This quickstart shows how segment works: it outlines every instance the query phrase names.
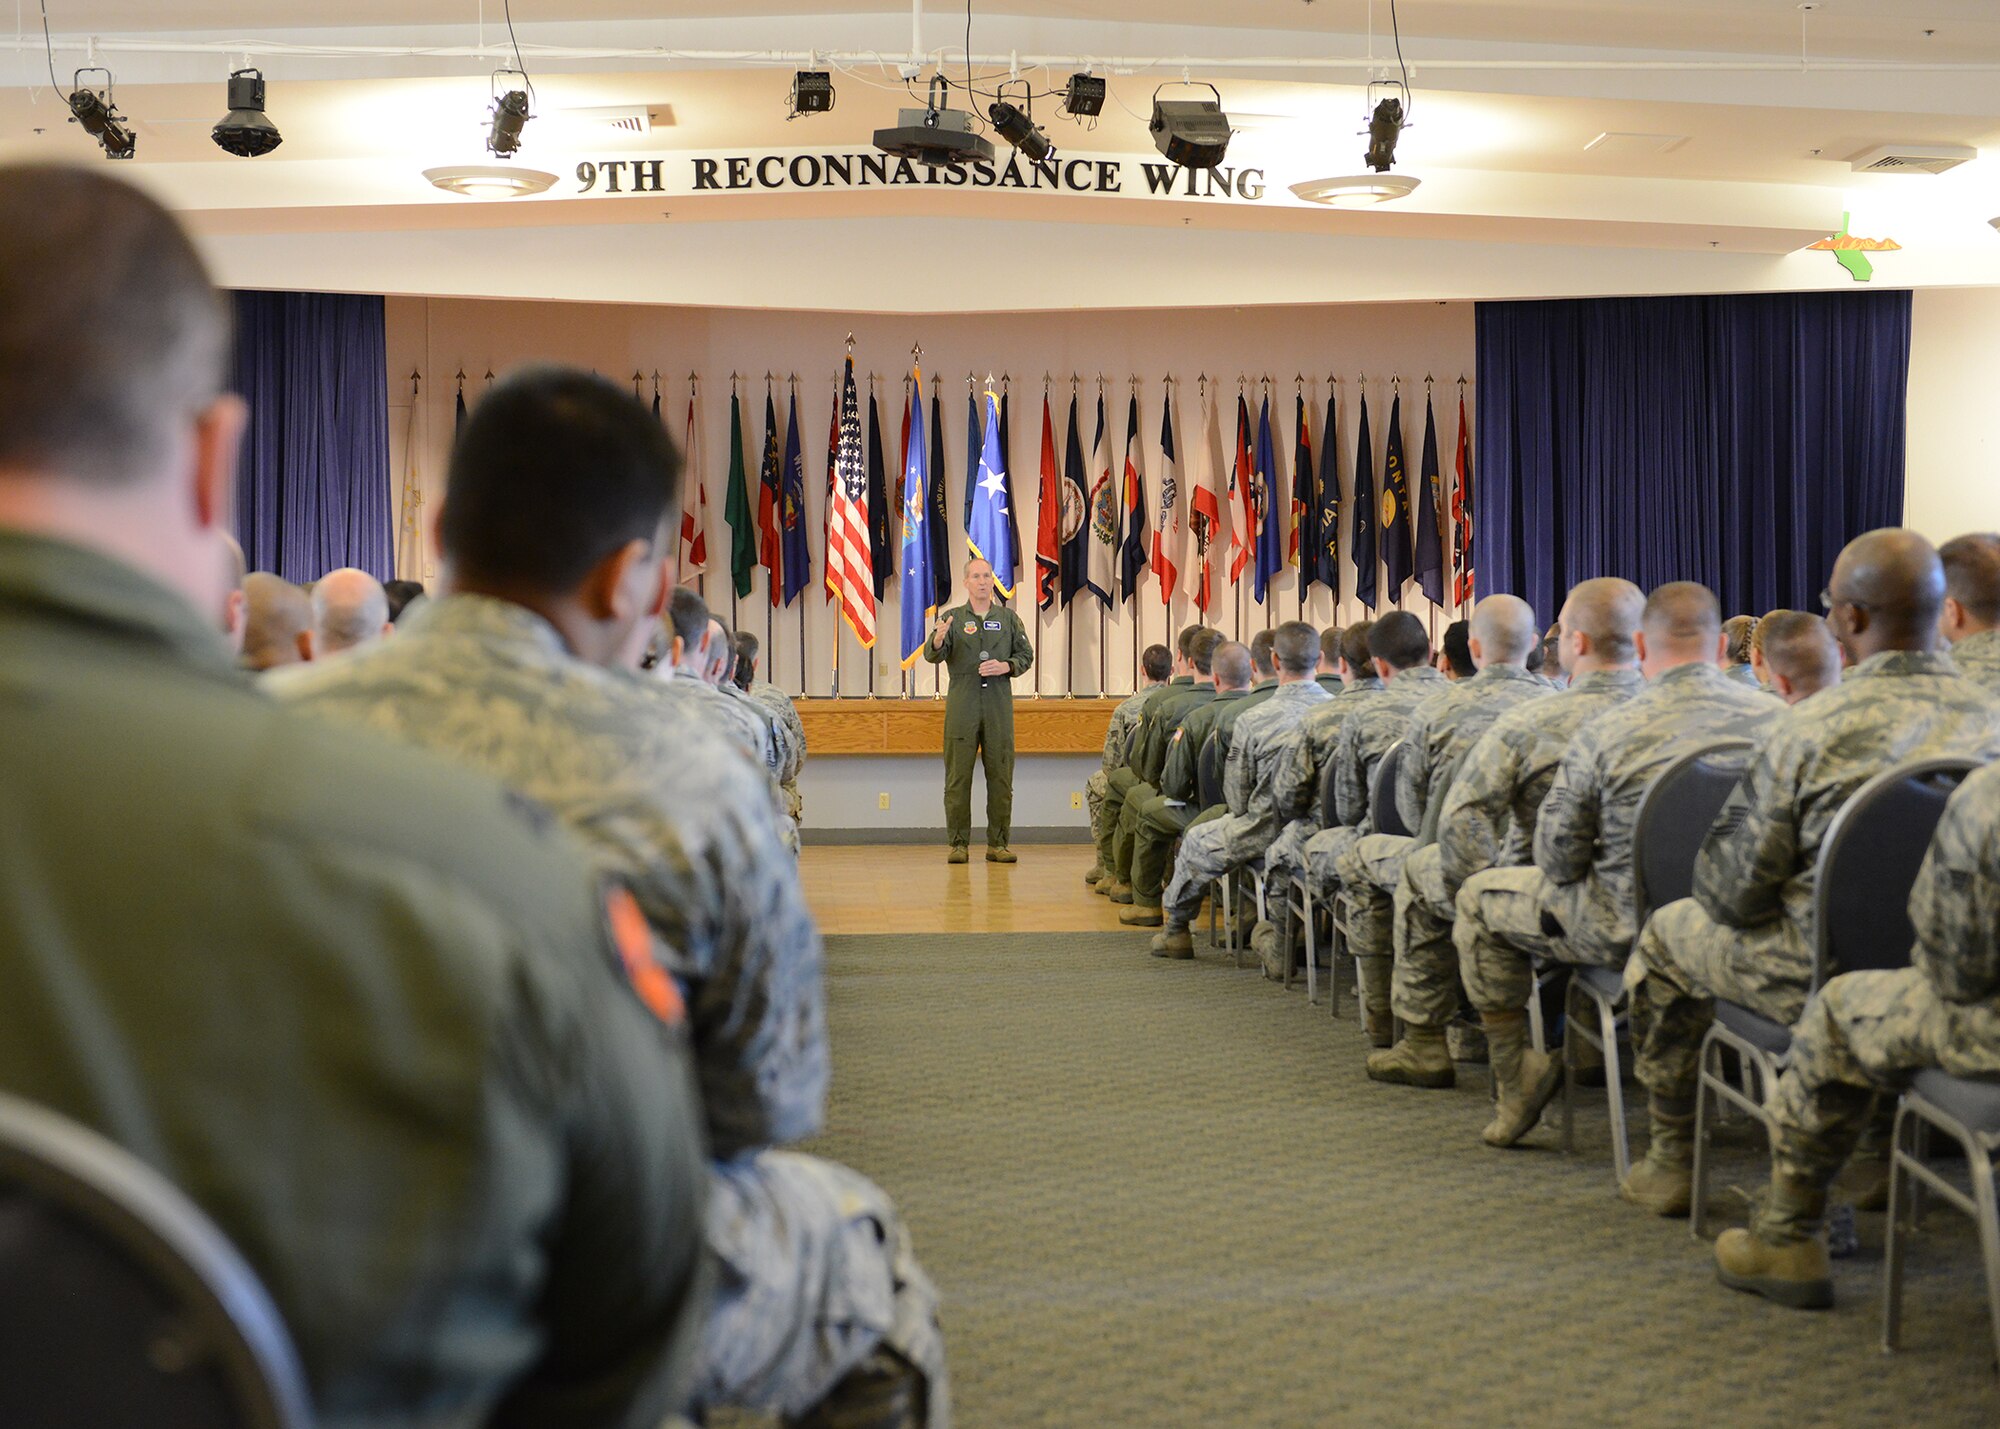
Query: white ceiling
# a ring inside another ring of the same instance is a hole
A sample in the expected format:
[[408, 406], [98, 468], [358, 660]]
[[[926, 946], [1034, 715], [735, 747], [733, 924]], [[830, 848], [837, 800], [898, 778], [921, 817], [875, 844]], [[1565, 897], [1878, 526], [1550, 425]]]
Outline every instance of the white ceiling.
[[[438, 195], [417, 174], [427, 163], [480, 160], [490, 70], [503, 62], [502, 0], [355, 0], [275, 6], [265, 0], [48, 0], [63, 87], [92, 39], [139, 134], [139, 158], [125, 170], [187, 212], [246, 281], [420, 292], [598, 297], [621, 288], [651, 301], [771, 302], [753, 275], [704, 273], [688, 284], [645, 280], [686, 224], [689, 262], [766, 249], [790, 227], [810, 252], [809, 219], [836, 220], [862, 272], [815, 304], [787, 289], [787, 303], [836, 308], [891, 304], [917, 234], [962, 233], [967, 221], [1049, 233], [1048, 251], [980, 303], [1034, 309], [1056, 288], [1088, 292], [1106, 258], [1074, 238], [1177, 227], [1221, 235], [1262, 233], [1264, 276], [1214, 262], [1162, 301], [1268, 302], [1269, 253], [1288, 253], [1283, 270], [1398, 252], [1395, 292], [1423, 296], [1427, 263], [1472, 264], [1430, 280], [1439, 296], [1539, 287], [1557, 295], [1617, 271], [1627, 291], [1661, 290], [1795, 285], [1834, 265], [1826, 255], [1719, 270], [1675, 254], [1785, 256], [1855, 212], [1856, 233], [1894, 230], [1905, 251], [1880, 261], [1880, 282], [2000, 283], [2000, 128], [2000, 0], [1827, 0], [1803, 20], [1794, 0], [1406, 0], [1399, 6], [1416, 101], [1397, 158], [1425, 187], [1394, 209], [1343, 215], [1292, 203], [1284, 182], [1360, 168], [1366, 80], [1394, 69], [1385, 1], [1348, 0], [1158, 0], [1126, 5], [1020, 0], [975, 8], [972, 46], [986, 75], [1017, 54], [1040, 89], [1089, 59], [1111, 74], [1113, 101], [1094, 133], [1035, 109], [1057, 144], [1079, 154], [1157, 157], [1143, 123], [1156, 84], [1187, 75], [1216, 81], [1240, 126], [1230, 162], [1264, 168], [1275, 192], [1265, 203], [1229, 205], [942, 190], [682, 196], [662, 205], [579, 196], [569, 179], [580, 157], [861, 148], [907, 99], [893, 68], [912, 50], [910, 9], [828, 0], [756, 0], [752, 12], [707, 0], [517, 0], [514, 20], [538, 94], [522, 157], [565, 178], [540, 199], [484, 205]], [[14, 33], [0, 28], [0, 155], [100, 161], [52, 91], [30, 0]], [[284, 147], [254, 162], [223, 156], [206, 137], [223, 107], [221, 77], [246, 57], [264, 68]], [[1966, 145], [1995, 155], [1938, 179], [1853, 176], [1848, 158], [1887, 142]], [[782, 101], [796, 53], [836, 54], [836, 112], [787, 124]], [[925, 65], [961, 68], [965, 10], [931, 3], [920, 19]], [[647, 108], [661, 127], [638, 139], [580, 126], [565, 112], [610, 104]], [[435, 247], [393, 238], [429, 232], [478, 248], [478, 262], [417, 262]], [[546, 261], [555, 233], [579, 256], [575, 271]], [[1605, 131], [1675, 139], [1587, 147]], [[1321, 288], [1368, 297], [1345, 276]], [[1618, 249], [1610, 269], [1586, 255]]]

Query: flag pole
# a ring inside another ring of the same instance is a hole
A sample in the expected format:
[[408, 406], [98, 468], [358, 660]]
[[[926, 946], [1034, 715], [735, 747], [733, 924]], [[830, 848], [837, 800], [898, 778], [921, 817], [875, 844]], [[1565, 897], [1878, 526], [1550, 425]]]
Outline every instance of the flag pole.
[[[1294, 567], [1299, 621], [1305, 622], [1306, 588], [1304, 577], [1304, 565], [1306, 557], [1302, 533], [1298, 532], [1296, 519], [1293, 528], [1293, 539], [1299, 542], [1299, 558]], [[1310, 416], [1303, 398], [1303, 374], [1295, 374], [1296, 394], [1295, 410], [1301, 431], [1309, 435]], [[1292, 487], [1295, 498], [1293, 504], [1303, 509], [1304, 502], [1295, 499], [1300, 488], [1301, 474], [1295, 469], [1292, 474]], [[1295, 459], [1301, 443], [1295, 439], [1294, 448]]]
[[[807, 679], [807, 659], [806, 592], [802, 589], [799, 594], [798, 604], [798, 624], [800, 681], [799, 692], [801, 698], [805, 698]], [[794, 372], [789, 375], [789, 391], [791, 406], [795, 414], [796, 408], [798, 374]], [[775, 650], [766, 654], [767, 668], [775, 671]], [[798, 514], [803, 527], [806, 518], [803, 510]], [[804, 495], [803, 471], [801, 473], [801, 497]], [[809, 537], [802, 531], [809, 552]]]
[[[1073, 596], [1065, 596], [1063, 600], [1066, 627], [1065, 642], [1065, 698], [1078, 698], [1075, 688], [1076, 675], [1074, 657], [1074, 619]], [[1071, 378], [1072, 388], [1072, 413], [1076, 402], [1081, 375], [1074, 371]], [[1068, 456], [1065, 449], [1065, 463]]]
[[[837, 607], [832, 629], [830, 697], [839, 699], [841, 691], [841, 629], [844, 621]], [[834, 377], [835, 388], [834, 405], [837, 414], [840, 410], [845, 368]], [[829, 485], [838, 478], [838, 435], [833, 460], [835, 470], [829, 473]], [[846, 338], [847, 357], [851, 361], [855, 337], [850, 330]], [[829, 510], [822, 529], [828, 529], [832, 517]], [[829, 541], [824, 559], [830, 561], [832, 552]], [[834, 498], [830, 488], [825, 497], [830, 503]], [[826, 584], [831, 597], [832, 588], [830, 580]]]
[[[778, 598], [781, 587], [781, 580], [777, 569], [766, 568], [767, 596], [766, 602], [767, 628], [765, 647], [767, 651], [774, 649], [775, 643], [774, 624]], [[772, 385], [775, 379], [773, 373], [767, 370], [767, 405], [772, 401]], [[782, 531], [782, 485], [783, 477], [781, 472], [778, 519]], [[782, 533], [778, 551], [779, 565], [782, 566]]]
[[[1099, 680], [1097, 697], [1103, 698], [1108, 680], [1108, 640], [1109, 606], [1108, 601], [1100, 600], [1099, 662]], [[1097, 382], [1100, 412], [1103, 408], [1105, 378], [1101, 371], [1097, 376]], [[1108, 425], [1105, 432], [1106, 443], [1110, 440]], [[1111, 578], [1115, 585], [1115, 568]], [[1093, 530], [1092, 539], [1096, 536]]]
[[[1463, 423], [1463, 408], [1467, 378], [1462, 374], [1457, 380], [1459, 392], [1461, 423], [1461, 434]], [[1454, 607], [1462, 614], [1462, 603], [1457, 596], [1457, 578], [1463, 572], [1453, 568], [1453, 581], [1452, 590]], [[1452, 556], [1457, 555], [1457, 521], [1453, 520], [1454, 538], [1452, 544]], [[1451, 556], [1447, 556], [1447, 566], [1451, 568]], [[1459, 497], [1462, 504], [1463, 495], [1460, 491]], [[1455, 480], [1458, 475], [1455, 468], [1454, 474]]]
[[[905, 401], [920, 412], [923, 398], [920, 381], [915, 374], [920, 373], [921, 343], [914, 343], [911, 350], [912, 376], [905, 379], [911, 390]], [[901, 699], [906, 700], [912, 699], [913, 670], [905, 664], [900, 670]], [[899, 605], [911, 598], [908, 579], [899, 580]], [[905, 470], [898, 477], [898, 490], [900, 495], [902, 484], [907, 478], [908, 455], [906, 451], [904, 460]], [[927, 503], [929, 493], [920, 493]], [[927, 598], [930, 593], [927, 589], [921, 594]], [[927, 547], [929, 538], [927, 531], [924, 536]], [[878, 639], [880, 622], [878, 610]]]
[[[1133, 625], [1131, 645], [1132, 665], [1131, 691], [1136, 691], [1139, 686], [1140, 656], [1144, 627], [1144, 602], [1138, 591], [1138, 586], [1143, 583], [1144, 565], [1135, 581], [1132, 597], [1128, 601], [1133, 617]], [[1139, 375], [1133, 374], [1130, 379], [1133, 398], [1136, 405], [1140, 383]], [[1144, 493], [1143, 488], [1136, 494], [1139, 514], [1144, 515]], [[1132, 432], [1132, 441], [1144, 442], [1142, 429]]]
[[[728, 584], [731, 604], [731, 627], [736, 628], [740, 621], [739, 598], [736, 591], [734, 565], [734, 531], [732, 525], [732, 569]], [[731, 376], [732, 398], [732, 421], [737, 410], [740, 374], [732, 370]], [[740, 428], [730, 436], [733, 444], [738, 439]], [[732, 471], [734, 467], [734, 457], [732, 453]]]

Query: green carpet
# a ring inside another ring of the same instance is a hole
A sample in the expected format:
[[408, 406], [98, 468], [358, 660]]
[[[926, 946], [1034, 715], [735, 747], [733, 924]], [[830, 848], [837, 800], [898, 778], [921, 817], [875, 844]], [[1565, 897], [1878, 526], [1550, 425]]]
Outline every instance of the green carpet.
[[[1716, 1285], [1707, 1246], [1616, 1199], [1601, 1090], [1580, 1101], [1578, 1155], [1565, 1158], [1547, 1130], [1540, 1149], [1492, 1152], [1476, 1140], [1489, 1108], [1483, 1068], [1446, 1093], [1376, 1086], [1361, 1075], [1362, 1039], [1349, 1001], [1340, 1020], [1206, 950], [1194, 965], [1149, 958], [1140, 934], [835, 937], [828, 941], [835, 1080], [829, 1131], [811, 1149], [863, 1169], [894, 1193], [943, 1292], [959, 1424], [968, 1429], [1319, 1425], [1829, 1423], [1996, 1424], [2000, 1413], [1975, 1237], [1963, 1217], [1935, 1210], [1920, 1235], [1909, 1279], [1904, 1352], [1879, 1354], [1882, 1216], [1861, 1217], [1862, 1256], [1837, 1266], [1839, 1306], [1827, 1315], [1783, 1311]], [[1744, 1140], [1723, 1156], [1720, 1184], [1762, 1182], [1761, 1156]]]

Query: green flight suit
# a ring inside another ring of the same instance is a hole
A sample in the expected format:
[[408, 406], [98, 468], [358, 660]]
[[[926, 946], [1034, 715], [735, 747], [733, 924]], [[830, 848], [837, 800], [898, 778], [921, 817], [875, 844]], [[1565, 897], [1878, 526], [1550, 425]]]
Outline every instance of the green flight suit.
[[207, 1211], [264, 1280], [298, 1345], [321, 1429], [409, 1429], [446, 1424], [657, 1426], [684, 1398], [703, 1321], [702, 1236], [706, 1159], [680, 1004], [671, 983], [626, 980], [651, 952], [637, 909], [589, 875], [583, 854], [543, 811], [470, 771], [284, 710], [240, 673], [213, 619], [133, 569], [68, 543], [0, 530], [0, 873], [0, 1087], [102, 1132], [160, 1171]]
[[1131, 883], [1140, 808], [1159, 798], [1159, 787], [1168, 755], [1184, 723], [1198, 711], [1213, 702], [1216, 693], [1212, 682], [1197, 685], [1179, 694], [1170, 708], [1165, 702], [1148, 708], [1159, 710], [1155, 721], [1147, 727], [1132, 765], [1135, 781], [1126, 791], [1119, 819], [1113, 831], [1111, 874], [1119, 883]]
[[[1131, 881], [1135, 906], [1158, 909], [1161, 905], [1173, 842], [1198, 819], [1207, 819], [1198, 802], [1198, 765], [1201, 746], [1231, 709], [1252, 699], [1249, 690], [1219, 691], [1212, 700], [1189, 713], [1171, 739], [1158, 794], [1138, 806], [1131, 864]], [[1219, 802], [1216, 817], [1227, 807]]]
[[1136, 772], [1154, 718], [1167, 703], [1188, 692], [1193, 686], [1193, 675], [1177, 675], [1154, 691], [1146, 702], [1132, 731], [1128, 754], [1109, 772], [1101, 806], [1101, 822], [1094, 826], [1100, 868], [1108, 872], [1113, 870], [1116, 835], [1126, 795], [1141, 780]]
[[[970, 841], [972, 777], [976, 758], [983, 765], [987, 792], [987, 841], [989, 848], [1007, 848], [1011, 831], [1014, 754], [1013, 694], [1011, 680], [1031, 667], [1034, 655], [1023, 623], [1011, 610], [995, 602], [980, 616], [966, 603], [942, 613], [949, 622], [941, 645], [927, 638], [921, 650], [927, 663], [946, 665], [950, 677], [946, 698], [944, 803], [948, 840], [955, 847]], [[1010, 676], [980, 677], [977, 667], [988, 658], [1007, 662]]]

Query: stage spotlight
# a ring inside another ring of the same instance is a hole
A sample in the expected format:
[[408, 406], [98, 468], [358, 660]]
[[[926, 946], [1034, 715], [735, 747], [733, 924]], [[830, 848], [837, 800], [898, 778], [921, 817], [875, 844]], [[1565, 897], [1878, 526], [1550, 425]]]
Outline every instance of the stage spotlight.
[[[524, 128], [530, 118], [528, 93], [521, 89], [513, 89], [495, 95], [492, 103], [490, 129], [486, 147], [497, 158], [512, 158], [518, 153]], [[497, 71], [494, 78], [497, 82], [502, 76], [516, 71]]]
[[1405, 109], [1401, 99], [1391, 96], [1383, 99], [1375, 106], [1368, 128], [1369, 142], [1364, 161], [1367, 166], [1377, 172], [1386, 172], [1392, 167], [1396, 148], [1405, 117]]
[[[1000, 97], [989, 108], [989, 116], [997, 132], [1024, 156], [1036, 163], [1051, 158], [1057, 151], [1045, 132], [1034, 123], [1032, 115], [1032, 95], [1024, 94], [1023, 107], [1017, 107]], [[1028, 87], [1023, 83], [1024, 93]]]
[[244, 157], [257, 157], [275, 150], [282, 142], [281, 133], [265, 113], [265, 81], [260, 70], [247, 68], [231, 73], [227, 88], [229, 113], [213, 127], [212, 140], [227, 153]]
[[[67, 97], [73, 122], [79, 123], [102, 147], [107, 157], [117, 160], [131, 159], [135, 154], [136, 140], [127, 120], [117, 112], [112, 94], [112, 77], [108, 69], [94, 67], [76, 71], [73, 80], [73, 92]], [[81, 86], [81, 75], [87, 72], [104, 73], [105, 81], [102, 93]]]
[[1084, 72], [1072, 74], [1068, 82], [1063, 108], [1066, 113], [1077, 118], [1093, 118], [1101, 115], [1106, 97], [1106, 80]]
[[1160, 151], [1171, 163], [1190, 169], [1212, 169], [1224, 160], [1232, 132], [1228, 118], [1221, 108], [1219, 91], [1211, 85], [1189, 85], [1210, 88], [1215, 100], [1183, 101], [1163, 101], [1156, 94], [1149, 128]]
[[890, 155], [933, 167], [952, 167], [993, 159], [993, 147], [989, 140], [973, 132], [973, 117], [969, 112], [951, 109], [948, 104], [949, 83], [940, 72], [930, 81], [926, 109], [900, 109], [898, 126], [873, 131], [874, 147]]
[[803, 70], [796, 72], [791, 93], [791, 106], [788, 118], [796, 118], [802, 115], [831, 112], [835, 103], [835, 94], [829, 71]]

